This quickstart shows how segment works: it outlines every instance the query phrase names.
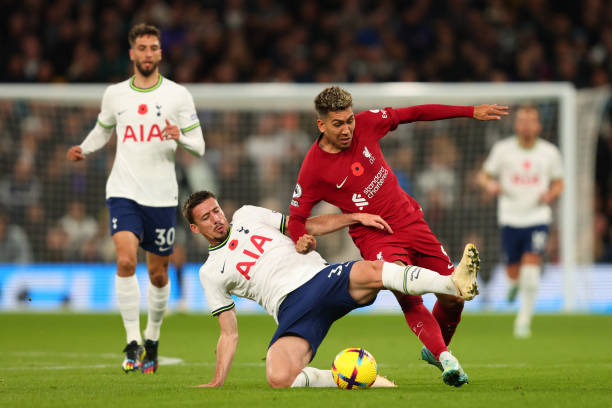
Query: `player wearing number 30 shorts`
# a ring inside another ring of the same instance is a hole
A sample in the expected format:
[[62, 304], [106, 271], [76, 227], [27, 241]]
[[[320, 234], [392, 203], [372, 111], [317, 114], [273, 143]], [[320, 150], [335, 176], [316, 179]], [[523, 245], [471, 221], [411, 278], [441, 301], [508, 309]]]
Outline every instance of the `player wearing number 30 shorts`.
[[[154, 373], [157, 369], [157, 355], [161, 324], [167, 307], [170, 290], [168, 275], [169, 257], [173, 250], [178, 200], [178, 187], [175, 174], [175, 152], [178, 146], [197, 156], [204, 154], [204, 140], [192, 97], [186, 88], [160, 75], [158, 68], [161, 58], [161, 34], [156, 27], [139, 23], [129, 32], [130, 58], [133, 63], [134, 77], [110, 86], [105, 91], [96, 125], [80, 145], [72, 146], [67, 153], [68, 160], [80, 161], [101, 148], [116, 134], [116, 156], [106, 187], [106, 197], [110, 215], [110, 229], [117, 255], [116, 297], [126, 331], [127, 343], [122, 367], [125, 372], [140, 370], [144, 373]], [[145, 250], [149, 279], [147, 294], [148, 318], [143, 340], [140, 331], [139, 318], [140, 288], [135, 274], [138, 246]]]

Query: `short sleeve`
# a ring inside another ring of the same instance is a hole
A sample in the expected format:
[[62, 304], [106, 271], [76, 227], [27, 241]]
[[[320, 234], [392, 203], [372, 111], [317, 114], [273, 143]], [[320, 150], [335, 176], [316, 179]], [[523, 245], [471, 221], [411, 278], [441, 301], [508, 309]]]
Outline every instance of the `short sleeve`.
[[243, 219], [246, 221], [258, 222], [279, 230], [283, 233], [285, 232], [285, 222], [286, 218], [284, 214], [271, 210], [265, 208], [247, 205], [242, 207], [235, 212], [233, 218], [233, 222]]
[[101, 110], [98, 116], [97, 123], [105, 129], [109, 129], [113, 128], [116, 124], [116, 119], [113, 107], [113, 101], [112, 92], [109, 86], [105, 91], [102, 100], [101, 106]]
[[550, 173], [551, 180], [557, 180], [563, 178], [563, 170], [561, 154], [558, 148], [553, 145], [551, 150], [551, 169], [550, 167], [551, 175]]
[[192, 96], [186, 88], [181, 88], [184, 94], [179, 105], [178, 118], [179, 127], [182, 133], [184, 134], [200, 126], [200, 124], [195, 107], [194, 101]]
[[309, 170], [313, 167], [305, 160], [299, 173], [290, 204], [290, 216], [297, 216], [306, 218], [310, 216], [312, 209], [321, 199], [321, 188], [317, 187], [319, 176], [316, 172]]
[[[201, 285], [205, 293], [206, 300], [210, 311], [213, 316], [216, 316], [221, 313], [236, 307], [230, 293], [224, 286], [221, 280], [214, 277], [218, 274], [210, 273], [206, 273], [209, 269], [205, 263], [200, 269], [199, 276]], [[222, 275], [219, 272], [218, 275]]]

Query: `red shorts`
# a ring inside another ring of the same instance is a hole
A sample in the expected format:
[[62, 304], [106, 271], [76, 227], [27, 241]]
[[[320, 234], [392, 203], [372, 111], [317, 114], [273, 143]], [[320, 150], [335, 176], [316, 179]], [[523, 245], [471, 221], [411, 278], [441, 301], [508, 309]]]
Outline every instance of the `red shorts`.
[[399, 261], [407, 265], [413, 265], [426, 268], [437, 272], [442, 275], [449, 275], [454, 271], [454, 267], [442, 245], [437, 239], [423, 218], [419, 217], [415, 221], [391, 234], [372, 229], [372, 233], [361, 237], [356, 244], [360, 250], [362, 257], [366, 260], [383, 260], [389, 262]]

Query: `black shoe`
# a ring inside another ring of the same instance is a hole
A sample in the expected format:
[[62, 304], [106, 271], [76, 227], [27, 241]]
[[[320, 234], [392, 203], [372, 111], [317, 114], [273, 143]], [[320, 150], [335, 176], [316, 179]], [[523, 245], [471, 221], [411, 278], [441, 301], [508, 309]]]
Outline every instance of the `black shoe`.
[[146, 340], [144, 344], [145, 353], [144, 354], [141, 365], [141, 370], [143, 374], [151, 374], [156, 372], [158, 367], [158, 341]]
[[123, 351], [126, 355], [124, 360], [122, 364], [122, 368], [126, 373], [139, 370], [141, 357], [143, 353], [143, 347], [141, 346], [134, 340], [126, 345]]

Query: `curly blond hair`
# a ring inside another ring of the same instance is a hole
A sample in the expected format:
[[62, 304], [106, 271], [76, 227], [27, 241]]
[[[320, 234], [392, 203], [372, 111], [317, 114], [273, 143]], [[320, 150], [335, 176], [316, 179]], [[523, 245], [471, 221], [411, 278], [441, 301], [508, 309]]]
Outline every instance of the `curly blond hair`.
[[317, 95], [314, 101], [315, 109], [320, 117], [324, 117], [330, 112], [341, 111], [352, 107], [352, 95], [347, 91], [337, 86], [333, 86], [325, 89]]

